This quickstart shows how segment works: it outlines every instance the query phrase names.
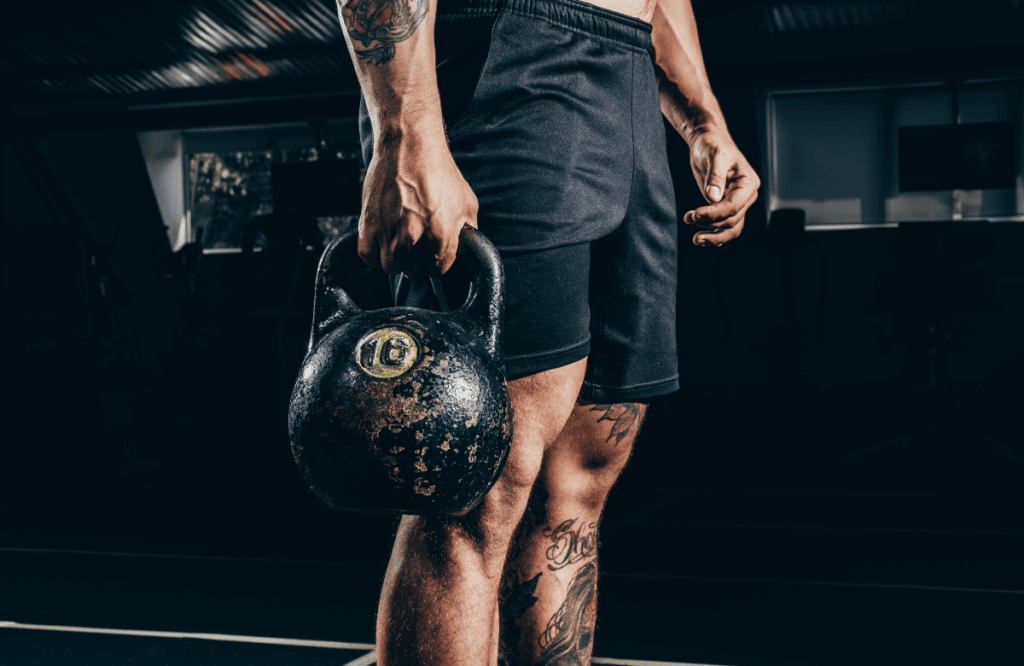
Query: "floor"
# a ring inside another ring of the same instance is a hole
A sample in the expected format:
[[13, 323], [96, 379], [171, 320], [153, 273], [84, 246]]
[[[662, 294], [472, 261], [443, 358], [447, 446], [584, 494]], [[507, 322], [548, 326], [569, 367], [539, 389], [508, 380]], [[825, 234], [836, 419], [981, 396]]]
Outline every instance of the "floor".
[[[1017, 444], [982, 440], [950, 444], [909, 434], [868, 432], [854, 423], [814, 445], [834, 416], [822, 410], [785, 430], [753, 401], [735, 398], [746, 419], [701, 418], [718, 410], [724, 396], [691, 394], [683, 402], [654, 405], [635, 457], [612, 495], [602, 528], [601, 601], [594, 664], [707, 664], [717, 666], [912, 664], [1024, 664], [1024, 476]], [[231, 455], [214, 456], [204, 469], [169, 455], [102, 474], [59, 465], [29, 489], [0, 495], [0, 659], [5, 666], [36, 664], [373, 664], [373, 616], [395, 519], [327, 510], [308, 492], [290, 466], [286, 448], [253, 455], [268, 464], [240, 464]]]

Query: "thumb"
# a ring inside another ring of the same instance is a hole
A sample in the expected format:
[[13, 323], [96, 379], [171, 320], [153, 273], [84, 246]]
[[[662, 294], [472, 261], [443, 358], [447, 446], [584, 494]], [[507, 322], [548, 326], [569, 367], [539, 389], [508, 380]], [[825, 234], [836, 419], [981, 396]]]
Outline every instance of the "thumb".
[[721, 200], [725, 189], [726, 178], [729, 168], [729, 164], [725, 156], [722, 151], [716, 151], [712, 161], [711, 167], [707, 173], [704, 185], [704, 194], [710, 203], [716, 203]]

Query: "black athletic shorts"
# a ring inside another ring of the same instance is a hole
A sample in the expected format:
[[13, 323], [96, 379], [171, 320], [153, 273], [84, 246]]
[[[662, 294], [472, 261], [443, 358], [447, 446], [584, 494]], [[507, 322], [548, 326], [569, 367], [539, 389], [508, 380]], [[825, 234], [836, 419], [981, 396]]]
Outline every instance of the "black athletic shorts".
[[[438, 82], [451, 150], [457, 165], [480, 201], [478, 228], [496, 245], [503, 258], [506, 279], [504, 349], [510, 379], [565, 365], [589, 356], [581, 398], [604, 402], [641, 401], [679, 389], [675, 323], [677, 268], [677, 222], [673, 188], [667, 163], [664, 130], [653, 66], [648, 52], [651, 26], [643, 21], [574, 0], [440, 0], [435, 31]], [[359, 118], [365, 160], [372, 158], [372, 133], [364, 104]]]

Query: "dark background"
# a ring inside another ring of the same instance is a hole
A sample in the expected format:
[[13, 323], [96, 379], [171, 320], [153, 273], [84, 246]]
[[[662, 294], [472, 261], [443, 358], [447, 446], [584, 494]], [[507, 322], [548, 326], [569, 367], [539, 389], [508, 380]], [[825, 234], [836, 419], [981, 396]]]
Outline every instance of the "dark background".
[[[287, 398], [307, 337], [317, 251], [303, 251], [287, 228], [261, 253], [203, 255], [196, 244], [172, 253], [135, 132], [352, 118], [359, 94], [331, 2], [292, 0], [263, 5], [221, 0], [37, 3], [5, 8], [2, 56], [2, 310], [0, 377], [0, 622], [373, 642], [373, 609], [395, 520], [328, 511], [306, 489], [291, 458], [285, 427]], [[717, 249], [683, 244], [678, 311], [683, 389], [653, 403], [634, 458], [612, 498], [604, 526], [604, 588], [595, 655], [722, 664], [1021, 663], [1020, 621], [1024, 616], [1024, 549], [1021, 404], [1024, 226], [1016, 223], [945, 222], [835, 231], [804, 232], [799, 215], [777, 213], [769, 226], [763, 191], [739, 240]], [[762, 91], [779, 86], [841, 87], [863, 81], [1023, 79], [1022, 2], [778, 2], [694, 0], [709, 75], [738, 145], [756, 167], [765, 160], [758, 128]], [[321, 648], [291, 648], [0, 629], [2, 663], [242, 662], [345, 662], [354, 657]], [[681, 212], [700, 204], [683, 142], [673, 136], [669, 145]], [[355, 136], [331, 146], [351, 150]]]

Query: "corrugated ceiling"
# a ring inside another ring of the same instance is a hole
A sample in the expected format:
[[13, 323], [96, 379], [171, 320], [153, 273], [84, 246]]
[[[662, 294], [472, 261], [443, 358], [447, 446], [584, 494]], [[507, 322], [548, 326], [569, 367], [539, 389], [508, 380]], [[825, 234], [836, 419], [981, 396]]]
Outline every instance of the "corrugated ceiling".
[[33, 11], [24, 12], [28, 20], [6, 38], [0, 69], [29, 89], [38, 93], [99, 93], [109, 95], [129, 95], [147, 91], [229, 84], [240, 81], [279, 78], [306, 78], [336, 75], [351, 70], [334, 3], [318, 0], [192, 0], [176, 2], [152, 1], [83, 3], [48, 19]]
[[[27, 94], [39, 100], [84, 97], [131, 97], [150, 92], [221, 86], [260, 81], [335, 79], [354, 86], [351, 68], [333, 0], [98, 0], [73, 5], [23, 4], [5, 12], [3, 49], [0, 53], [0, 74], [15, 97]], [[820, 37], [835, 33], [862, 32], [869, 40], [871, 32], [931, 22], [953, 30], [963, 16], [984, 14], [995, 26], [1021, 17], [1024, 0], [976, 0], [970, 4], [919, 0], [891, 0], [771, 2], [759, 0], [693, 0], [704, 44], [714, 46], [717, 42], [763, 44], [810, 35]]]

